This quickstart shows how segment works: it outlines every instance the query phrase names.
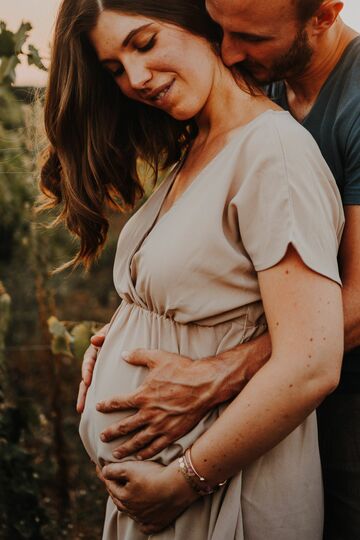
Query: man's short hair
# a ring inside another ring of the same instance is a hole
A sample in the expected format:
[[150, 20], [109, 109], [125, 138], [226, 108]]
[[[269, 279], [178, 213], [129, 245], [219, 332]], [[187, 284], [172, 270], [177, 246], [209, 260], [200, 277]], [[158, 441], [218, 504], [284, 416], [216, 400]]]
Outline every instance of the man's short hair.
[[325, 0], [295, 0], [296, 5], [298, 13], [299, 20], [303, 23], [307, 22], [314, 14], [323, 2]]

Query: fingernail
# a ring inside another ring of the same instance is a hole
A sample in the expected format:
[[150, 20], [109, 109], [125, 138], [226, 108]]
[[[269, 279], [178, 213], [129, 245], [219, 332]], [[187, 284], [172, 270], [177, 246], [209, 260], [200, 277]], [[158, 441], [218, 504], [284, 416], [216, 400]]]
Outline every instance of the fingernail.
[[116, 452], [113, 452], [113, 456], [117, 459], [121, 459], [123, 456], [123, 452], [117, 451], [119, 452], [114, 451]]
[[138, 455], [136, 455], [136, 459], [139, 461], [142, 461], [143, 460], [142, 456]]
[[130, 356], [130, 352], [128, 351], [123, 351], [122, 354], [122, 358], [126, 361], [128, 360]]
[[102, 442], [106, 442], [106, 435], [102, 433], [100, 436], [100, 438]]
[[96, 410], [99, 411], [101, 410], [102, 406], [102, 402], [100, 402], [96, 404]]

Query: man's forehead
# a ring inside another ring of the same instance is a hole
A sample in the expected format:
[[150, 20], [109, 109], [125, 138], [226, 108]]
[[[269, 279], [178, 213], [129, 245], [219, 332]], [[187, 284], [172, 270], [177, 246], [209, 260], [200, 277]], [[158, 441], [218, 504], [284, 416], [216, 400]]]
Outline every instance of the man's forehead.
[[244, 26], [248, 25], [251, 26], [255, 25], [259, 28], [271, 27], [275, 24], [282, 25], [287, 22], [293, 22], [296, 14], [295, 4], [295, 0], [206, 0], [206, 7], [211, 17], [226, 30], [232, 32], [245, 31]]

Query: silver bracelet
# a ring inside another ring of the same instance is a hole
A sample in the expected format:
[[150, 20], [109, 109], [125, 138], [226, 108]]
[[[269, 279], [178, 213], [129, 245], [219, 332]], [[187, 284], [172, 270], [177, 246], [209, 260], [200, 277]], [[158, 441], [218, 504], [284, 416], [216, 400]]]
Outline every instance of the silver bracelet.
[[205, 477], [201, 476], [196, 470], [193, 464], [191, 457], [191, 447], [185, 451], [184, 455], [179, 458], [179, 464], [180, 470], [186, 480], [193, 489], [198, 493], [203, 496], [211, 494], [217, 490], [220, 487], [226, 484], [227, 480], [218, 484], [219, 485], [212, 486], [209, 484]]

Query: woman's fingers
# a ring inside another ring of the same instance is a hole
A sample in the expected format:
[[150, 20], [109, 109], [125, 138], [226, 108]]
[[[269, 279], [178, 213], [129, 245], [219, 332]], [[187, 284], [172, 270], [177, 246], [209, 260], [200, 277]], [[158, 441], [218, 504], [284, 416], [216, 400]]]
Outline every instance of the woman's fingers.
[[82, 365], [82, 378], [86, 385], [88, 386], [91, 384], [92, 376], [97, 357], [97, 348], [92, 345], [90, 345], [85, 352]]
[[82, 365], [82, 378], [86, 385], [90, 386], [92, 378], [93, 372], [97, 357], [98, 350], [103, 344], [108, 330], [109, 324], [107, 324], [97, 333], [90, 338], [90, 345], [85, 352]]
[[128, 469], [130, 468], [125, 465], [127, 464], [117, 463], [112, 463], [102, 468], [102, 474], [106, 482], [106, 484], [111, 486], [111, 490], [114, 495], [122, 500], [124, 498], [124, 494], [123, 487], [125, 483], [129, 481], [129, 474]]
[[79, 389], [76, 408], [77, 412], [81, 414], [83, 412], [85, 405], [87, 390], [91, 383], [95, 364], [97, 359], [98, 350], [103, 344], [109, 325], [107, 324], [96, 334], [89, 339], [91, 343], [85, 352], [82, 364], [82, 380], [80, 384]]
[[105, 479], [102, 473], [102, 469], [97, 465], [96, 466], [96, 472], [97, 476], [99, 479], [100, 480], [104, 483], [105, 483]]
[[83, 380], [80, 382], [77, 400], [76, 409], [79, 414], [83, 412], [85, 405], [87, 390], [88, 388], [85, 384]]
[[101, 347], [103, 344], [105, 339], [105, 335], [103, 334], [94, 334], [90, 339], [91, 344], [95, 347]]
[[115, 439], [128, 434], [139, 429], [147, 424], [147, 418], [145, 418], [144, 413], [139, 412], [117, 423], [114, 423], [101, 433], [101, 440], [104, 442], [109, 442]]
[[129, 512], [125, 505], [121, 501], [121, 500], [114, 496], [109, 492], [112, 499], [114, 503], [118, 510], [130, 516]]

